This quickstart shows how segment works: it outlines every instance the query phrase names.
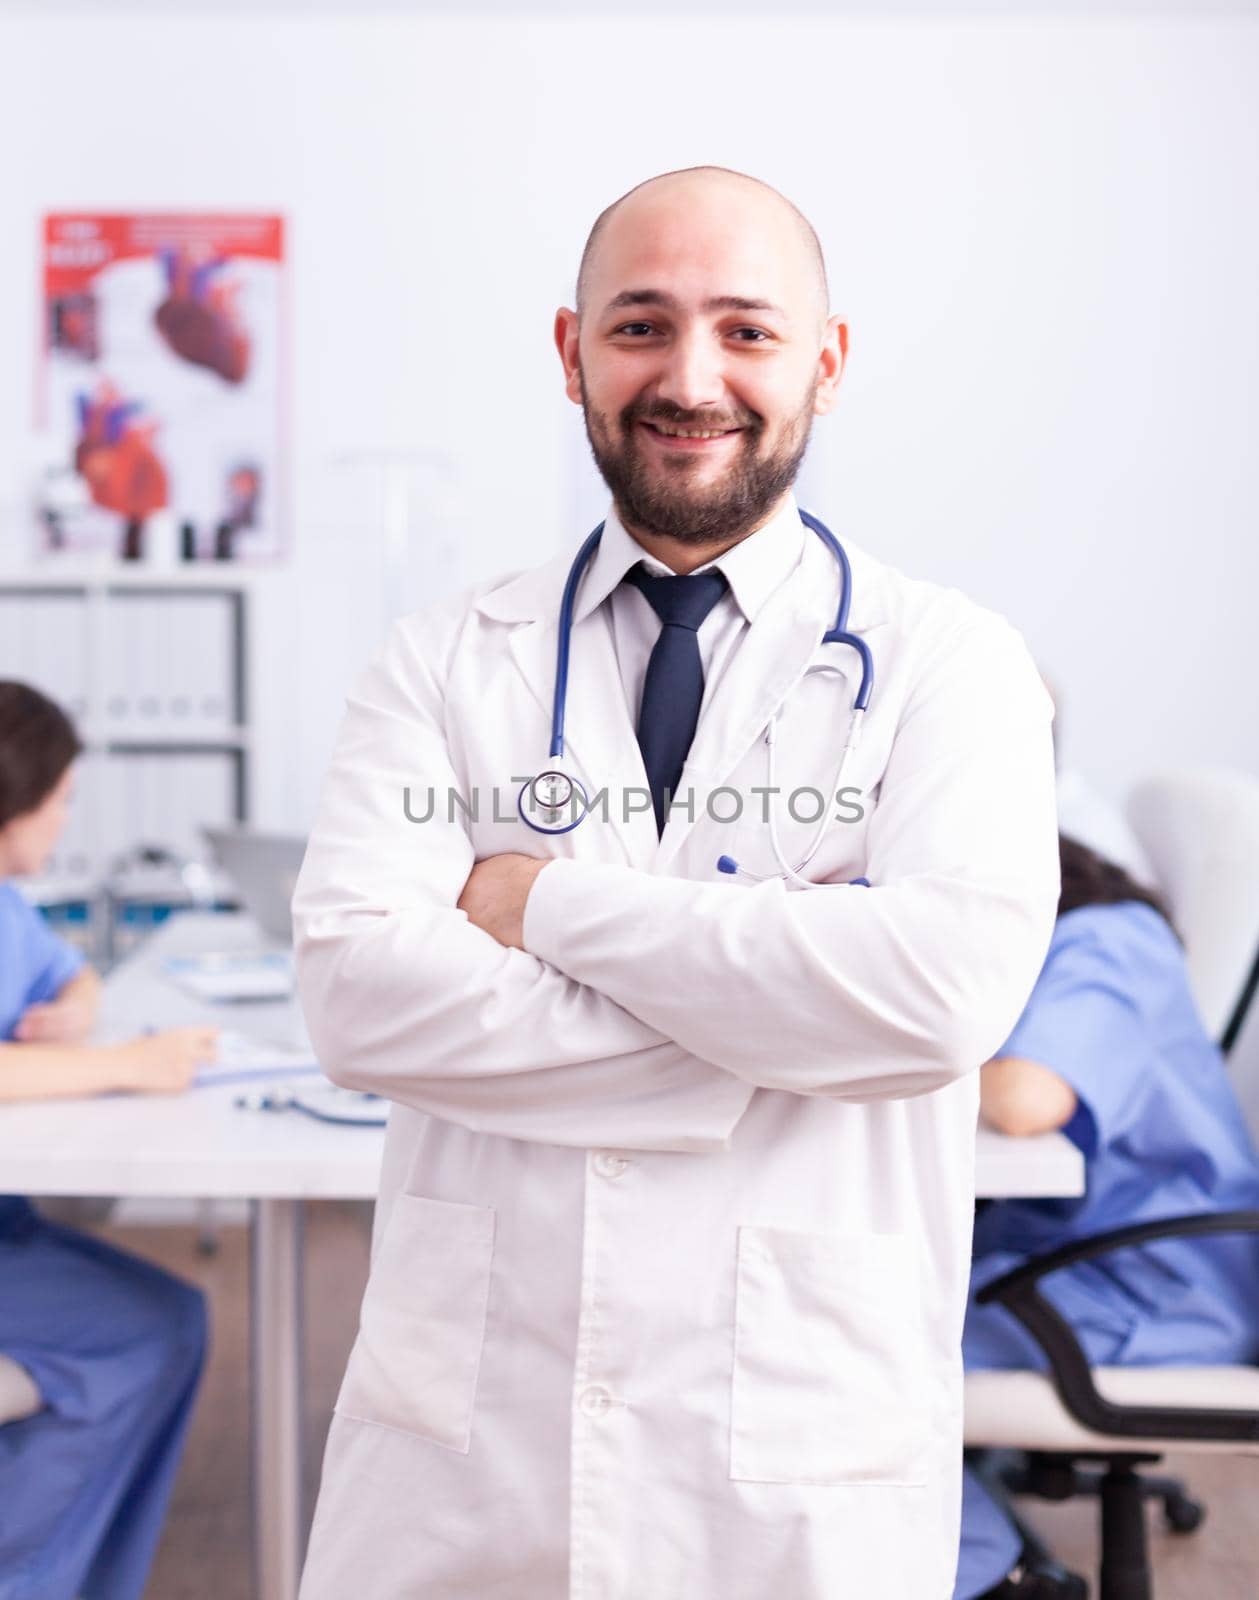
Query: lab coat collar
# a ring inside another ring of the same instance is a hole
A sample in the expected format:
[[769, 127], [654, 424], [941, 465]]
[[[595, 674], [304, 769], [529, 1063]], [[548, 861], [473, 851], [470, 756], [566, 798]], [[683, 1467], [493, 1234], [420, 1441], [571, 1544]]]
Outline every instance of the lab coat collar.
[[[805, 532], [794, 496], [789, 494], [783, 506], [770, 520], [725, 553], [695, 571], [721, 570], [746, 621], [753, 622], [767, 599], [798, 565]], [[652, 575], [671, 575], [671, 569], [650, 556], [624, 527], [614, 503], [609, 505], [600, 544], [583, 580], [574, 609], [574, 620], [580, 621], [603, 603], [636, 564], [641, 562]]]
[[[801, 551], [807, 546], [795, 496], [790, 496], [782, 509], [763, 527], [710, 565], [721, 568], [747, 621], [754, 622], [769, 597], [799, 566]], [[480, 614], [502, 622], [527, 622], [555, 616], [576, 551], [575, 545], [538, 567], [514, 575], [480, 597], [475, 604]], [[610, 503], [599, 548], [584, 575], [574, 609], [574, 624], [582, 622], [604, 601], [636, 561], [652, 561], [625, 530]]]

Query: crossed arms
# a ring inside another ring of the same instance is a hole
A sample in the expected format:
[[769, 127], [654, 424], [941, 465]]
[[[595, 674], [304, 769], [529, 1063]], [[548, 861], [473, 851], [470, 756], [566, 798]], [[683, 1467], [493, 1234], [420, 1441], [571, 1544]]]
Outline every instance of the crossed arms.
[[977, 1068], [1008, 1033], [1031, 987], [1047, 946], [1058, 889], [1048, 702], [1020, 638], [993, 618], [938, 639], [905, 701], [867, 836], [869, 891], [789, 892], [777, 881], [746, 889], [654, 875], [626, 865], [499, 855], [479, 864], [460, 821], [407, 824], [400, 801], [405, 783], [457, 787], [444, 733], [445, 711], [439, 675], [405, 623], [398, 624], [350, 697], [293, 905], [299, 982], [313, 1042], [330, 1076], [472, 1129], [553, 1144], [671, 1150], [720, 1149], [758, 1088], [863, 1100], [925, 1093]]

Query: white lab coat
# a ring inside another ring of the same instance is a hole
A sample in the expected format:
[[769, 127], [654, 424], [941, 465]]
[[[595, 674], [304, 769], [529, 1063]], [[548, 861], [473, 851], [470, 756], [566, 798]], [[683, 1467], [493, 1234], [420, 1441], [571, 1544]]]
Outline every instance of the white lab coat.
[[[832, 827], [812, 869], [819, 878], [869, 877], [874, 887], [802, 892], [717, 875], [719, 853], [773, 871], [758, 812], [732, 827], [708, 821], [703, 794], [766, 784], [762, 730], [780, 703], [779, 783], [827, 788], [858, 676], [852, 651], [816, 644], [833, 616], [838, 580], [829, 555], [809, 536], [797, 569], [759, 611], [701, 716], [683, 782], [699, 792], [695, 822], [676, 812], [658, 843], [650, 808], [545, 838], [514, 819], [515, 780], [545, 764], [559, 600], [569, 556], [398, 625], [351, 695], [293, 904], [300, 989], [319, 1057], [333, 1078], [394, 1100], [361, 1328], [336, 1407], [301, 1595], [316, 1600], [948, 1600], [956, 1567], [961, 1467], [960, 1335], [969, 1261], [979, 1066], [1014, 1024], [1047, 949], [1058, 890], [1049, 701], [1018, 633], [956, 592], [912, 581], [853, 547], [852, 625], [872, 647], [878, 678], [862, 741], [845, 780], [865, 790], [865, 819]], [[589, 789], [647, 786], [602, 607], [574, 628], [567, 725], [573, 765]], [[525, 916], [526, 952], [504, 950], [454, 908], [473, 861], [508, 849], [561, 858], [537, 879]], [[482, 790], [480, 819], [447, 821], [446, 786]], [[440, 792], [430, 823], [406, 820], [402, 790], [419, 816], [429, 784]], [[784, 848], [797, 856], [812, 828], [783, 818]], [[846, 675], [801, 675], [825, 658]]]

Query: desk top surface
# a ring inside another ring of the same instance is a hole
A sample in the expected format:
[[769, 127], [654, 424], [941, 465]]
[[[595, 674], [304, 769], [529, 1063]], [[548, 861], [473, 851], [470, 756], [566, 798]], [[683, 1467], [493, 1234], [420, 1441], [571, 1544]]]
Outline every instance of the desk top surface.
[[[5, 1191], [31, 1194], [285, 1198], [374, 1198], [377, 1188], [385, 1130], [328, 1124], [295, 1112], [273, 1113], [241, 1108], [235, 1102], [264, 1083], [197, 1088], [179, 1096], [116, 1095], [92, 1099], [39, 1102], [0, 1107], [0, 1185]], [[175, 985], [161, 969], [166, 956], [210, 950], [241, 950], [260, 944], [257, 931], [245, 916], [187, 913], [170, 919], [105, 981], [101, 1036], [118, 1039], [146, 1028], [207, 1023], [275, 1043], [294, 1045], [307, 1040], [297, 1001], [202, 1004]], [[977, 1192], [984, 1197], [1070, 1196], [1083, 1192], [1083, 1162], [1078, 1150], [1059, 1134], [1012, 1140], [980, 1126], [977, 1150]]]

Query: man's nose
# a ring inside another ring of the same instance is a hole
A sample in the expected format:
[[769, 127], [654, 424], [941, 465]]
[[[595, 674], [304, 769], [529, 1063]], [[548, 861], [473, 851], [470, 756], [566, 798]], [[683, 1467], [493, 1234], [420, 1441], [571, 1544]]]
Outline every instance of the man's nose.
[[721, 403], [725, 392], [722, 353], [711, 339], [699, 333], [681, 334], [672, 341], [657, 388], [657, 398], [670, 401], [682, 410], [690, 411]]

